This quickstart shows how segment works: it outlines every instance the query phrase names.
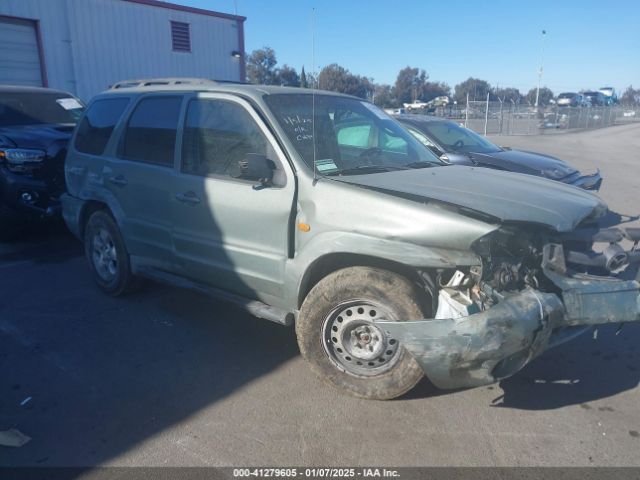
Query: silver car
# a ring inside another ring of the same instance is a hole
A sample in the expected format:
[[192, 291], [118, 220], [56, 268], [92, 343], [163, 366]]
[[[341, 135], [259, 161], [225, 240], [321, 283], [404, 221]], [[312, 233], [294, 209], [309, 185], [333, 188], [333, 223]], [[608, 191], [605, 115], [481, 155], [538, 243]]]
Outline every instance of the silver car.
[[556, 105], [560, 107], [578, 107], [585, 106], [585, 100], [581, 94], [572, 92], [566, 92], [559, 94], [556, 100]]
[[146, 278], [193, 289], [230, 300], [259, 317], [295, 327], [302, 355], [325, 381], [359, 397], [385, 400], [408, 392], [424, 375], [444, 389], [484, 385], [512, 375], [543, 351], [598, 324], [638, 321], [640, 284], [635, 280], [640, 252], [635, 248], [626, 252], [619, 244], [623, 238], [640, 241], [639, 230], [601, 229], [597, 225], [607, 214], [607, 206], [594, 194], [547, 179], [481, 168], [445, 165], [394, 120], [372, 104], [354, 97], [303, 89], [157, 79], [119, 84], [92, 100], [73, 137], [66, 162], [67, 193], [63, 198], [63, 213], [68, 226], [83, 240], [88, 263], [98, 286], [111, 296], [125, 294]]

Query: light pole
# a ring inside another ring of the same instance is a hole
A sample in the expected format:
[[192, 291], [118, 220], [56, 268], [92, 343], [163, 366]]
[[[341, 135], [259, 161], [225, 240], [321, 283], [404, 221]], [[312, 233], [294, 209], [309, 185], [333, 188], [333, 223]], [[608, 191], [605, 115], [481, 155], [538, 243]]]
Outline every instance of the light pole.
[[544, 30], [542, 32], [542, 40], [540, 46], [540, 68], [538, 71], [538, 88], [536, 88], [536, 113], [538, 110], [538, 101], [540, 97], [540, 81], [542, 78], [542, 65], [544, 61], [544, 38], [548, 31]]
[[539, 100], [539, 95], [541, 79], [543, 71], [544, 46], [544, 41], [546, 33], [546, 30], [542, 30], [541, 45], [540, 66], [538, 72], [538, 80], [536, 92], [535, 107], [535, 111], [538, 112]]

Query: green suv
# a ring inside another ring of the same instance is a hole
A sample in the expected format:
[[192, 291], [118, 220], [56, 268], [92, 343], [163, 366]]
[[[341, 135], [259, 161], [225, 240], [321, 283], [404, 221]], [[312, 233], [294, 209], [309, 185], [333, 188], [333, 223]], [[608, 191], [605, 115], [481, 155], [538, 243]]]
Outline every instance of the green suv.
[[367, 101], [334, 93], [292, 88], [256, 86], [190, 79], [159, 79], [122, 82], [92, 99], [74, 134], [65, 165], [67, 192], [62, 198], [64, 218], [70, 228], [84, 243], [87, 259], [98, 286], [111, 296], [127, 293], [144, 277], [196, 290], [232, 301], [259, 317], [287, 325], [294, 323], [302, 355], [323, 379], [359, 397], [387, 400], [409, 391], [425, 374], [438, 388], [484, 385], [514, 374], [541, 352], [598, 324], [639, 320], [639, 284], [636, 279], [640, 251], [621, 248], [622, 239], [640, 240], [638, 229], [598, 228], [608, 209], [595, 194], [542, 178], [486, 169], [444, 164], [393, 119]]

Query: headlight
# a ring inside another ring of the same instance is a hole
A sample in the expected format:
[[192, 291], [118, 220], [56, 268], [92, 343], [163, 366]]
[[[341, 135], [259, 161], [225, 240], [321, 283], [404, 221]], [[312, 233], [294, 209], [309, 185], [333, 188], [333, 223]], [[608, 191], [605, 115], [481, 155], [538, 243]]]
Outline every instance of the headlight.
[[548, 178], [555, 179], [561, 179], [571, 174], [575, 171], [571, 168], [559, 167], [555, 167], [547, 169], [541, 170], [542, 175]]
[[47, 153], [41, 150], [29, 149], [18, 149], [0, 149], [0, 161], [3, 161], [11, 171], [18, 172], [23, 172], [28, 171], [41, 164], [44, 160]]

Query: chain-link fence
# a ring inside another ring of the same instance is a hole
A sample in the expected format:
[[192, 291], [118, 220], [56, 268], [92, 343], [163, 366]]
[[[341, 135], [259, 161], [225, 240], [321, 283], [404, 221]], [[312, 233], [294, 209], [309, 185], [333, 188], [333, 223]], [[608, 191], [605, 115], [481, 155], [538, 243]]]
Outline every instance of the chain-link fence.
[[575, 129], [587, 129], [600, 128], [622, 123], [640, 122], [640, 107], [626, 107], [618, 105], [595, 107], [576, 107], [550, 106], [537, 108], [532, 106], [509, 102], [491, 101], [469, 101], [467, 105], [452, 105], [440, 106], [428, 113], [457, 121], [481, 134], [493, 134], [522, 135], [560, 132]]

